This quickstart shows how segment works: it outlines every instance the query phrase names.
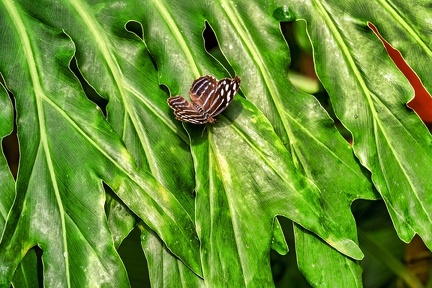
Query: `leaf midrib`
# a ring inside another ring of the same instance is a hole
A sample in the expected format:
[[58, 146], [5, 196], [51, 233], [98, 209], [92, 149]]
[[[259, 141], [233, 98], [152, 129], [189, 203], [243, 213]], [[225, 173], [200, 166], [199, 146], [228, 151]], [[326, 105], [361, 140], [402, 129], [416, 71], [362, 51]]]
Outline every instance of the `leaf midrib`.
[[196, 78], [200, 77], [200, 71], [195, 64], [196, 62], [189, 48], [189, 46], [186, 42], [182, 34], [174, 20], [174, 19], [170, 14], [162, 1], [156, 0], [152, 1], [155, 5], [161, 16], [167, 25], [168, 29], [169, 29], [176, 40], [187, 59], [189, 64], [191, 67], [193, 74]]
[[[159, 179], [162, 177], [158, 168], [155, 163], [157, 163], [154, 153], [151, 152], [149, 143], [148, 136], [143, 133], [143, 130], [136, 128], [140, 126], [136, 116], [132, 111], [133, 110], [128, 99], [126, 91], [130, 92], [134, 95], [140, 95], [133, 87], [129, 87], [123, 80], [123, 76], [115, 60], [113, 55], [106, 46], [101, 44], [110, 42], [101, 35], [105, 35], [104, 31], [100, 31], [99, 26], [94, 23], [93, 18], [83, 6], [82, 2], [76, 1], [69, 1], [78, 13], [95, 40], [95, 42], [107, 64], [119, 91], [119, 97], [123, 103], [126, 112], [123, 118], [123, 133], [122, 137], [124, 141], [124, 133], [127, 129], [128, 118], [129, 118], [140, 140], [141, 146], [145, 153], [150, 172]], [[186, 56], [189, 60], [193, 58], [184, 40], [181, 36], [181, 32], [177, 29], [173, 20], [163, 5], [156, 1], [154, 2], [160, 11], [161, 15], [164, 16], [168, 23], [171, 23], [170, 27], [173, 34], [176, 37]], [[145, 97], [138, 97], [143, 104], [144, 104], [157, 115], [158, 115], [153, 107], [148, 102], [144, 101]], [[163, 122], [174, 131], [173, 125], [169, 125], [161, 116]], [[194, 71], [197, 75], [199, 73], [197, 67], [193, 66]], [[186, 142], [188, 140], [182, 139]], [[194, 63], [192, 60], [190, 63]]]
[[[339, 46], [341, 51], [349, 65], [354, 74], [357, 81], [370, 108], [369, 110], [372, 115], [373, 123], [373, 131], [375, 142], [375, 147], [379, 147], [378, 138], [379, 137], [378, 128], [382, 134], [388, 145], [389, 149], [391, 149], [393, 156], [394, 154], [396, 158], [398, 154], [394, 148], [388, 139], [391, 139], [388, 134], [385, 128], [376, 111], [374, 103], [372, 98], [374, 94], [369, 90], [361, 75], [361, 72], [358, 70], [354, 60], [351, 56], [349, 49], [345, 44], [337, 28], [331, 20], [329, 15], [326, 10], [323, 6], [321, 2], [315, 0], [316, 7], [319, 9], [324, 20]], [[412, 183], [407, 175], [407, 173], [402, 164], [399, 165], [401, 171], [403, 171], [405, 178], [409, 182], [413, 192], [416, 191], [414, 184]], [[369, 163], [362, 163], [366, 167], [370, 169]], [[381, 163], [382, 157], [378, 157]], [[359, 158], [361, 162], [362, 162], [363, 158]], [[386, 184], [388, 179], [385, 177]], [[379, 100], [379, 97], [374, 97], [378, 100]], [[418, 199], [417, 193], [414, 193]], [[398, 163], [402, 163], [400, 160]], [[369, 170], [372, 172], [374, 170]]]
[[[209, 132], [208, 134], [209, 152], [209, 171], [214, 170], [219, 171], [218, 175], [223, 175], [224, 180], [220, 182], [223, 187], [223, 191], [211, 189], [215, 186], [210, 184], [209, 193], [225, 193], [225, 194], [229, 191], [226, 186], [227, 181], [226, 180], [226, 171], [222, 171], [222, 168], [217, 160], [217, 149], [215, 145], [215, 140], [213, 134]], [[239, 225], [233, 215], [236, 215], [235, 210], [227, 194], [226, 196], [227, 203], [230, 214], [229, 214], [232, 225], [232, 229], [234, 234], [235, 247], [237, 252], [238, 258], [241, 264], [240, 266], [243, 276], [245, 275], [245, 267], [247, 267], [247, 263], [245, 263], [245, 259], [240, 256], [243, 254], [240, 249], [241, 245], [240, 246], [241, 241], [240, 241], [238, 236], [241, 234], [238, 227]], [[214, 231], [213, 227], [217, 226], [219, 227], [221, 225], [214, 225], [215, 221], [214, 222], [215, 217], [211, 217], [211, 233]], [[215, 215], [213, 207], [217, 207], [217, 205], [213, 205], [213, 203], [210, 203], [211, 215]], [[213, 177], [213, 173], [209, 173], [210, 181], [214, 183]], [[246, 278], [242, 277], [245, 286], [247, 286]], [[215, 197], [211, 197], [212, 200]]]
[[[27, 62], [31, 79], [32, 80], [37, 111], [39, 117], [37, 117], [40, 130], [40, 143], [43, 149], [46, 160], [47, 166], [54, 191], [60, 217], [62, 233], [62, 238], [63, 248], [68, 251], [66, 224], [65, 223], [65, 213], [60, 194], [60, 190], [57, 181], [53, 163], [50, 152], [46, 128], [46, 123], [43, 111], [42, 97], [45, 97], [40, 81], [41, 77], [40, 78], [36, 64], [37, 62], [32, 49], [31, 41], [23, 21], [19, 13], [14, 5], [14, 1], [9, 0], [5, 0], [4, 3], [7, 10], [14, 24], [21, 41], [22, 46]], [[69, 267], [69, 252], [64, 258], [65, 264], [65, 276], [68, 288], [72, 286], [70, 281], [71, 277]]]
[[[232, 8], [230, 3], [225, 0], [221, 0], [221, 4], [224, 8], [224, 10], [235, 29], [234, 30], [238, 32], [243, 42], [249, 53], [259, 69], [271, 96], [270, 98], [274, 104], [279, 117], [283, 124], [284, 130], [290, 140], [290, 147], [295, 150], [297, 150], [294, 140], [296, 138], [292, 132], [291, 126], [287, 118], [291, 121], [296, 123], [302, 130], [318, 143], [333, 156], [341, 160], [336, 154], [319, 140], [319, 139], [288, 113], [285, 110], [279, 103], [279, 101], [275, 101], [273, 98], [280, 99], [277, 87], [274, 85], [274, 81], [272, 81], [271, 73], [266, 68], [266, 66], [260, 56], [259, 49], [254, 45], [255, 41], [249, 40], [246, 34], [247, 34], [242, 28], [246, 26], [241, 21], [242, 18], [238, 16], [234, 9]], [[349, 169], [354, 172], [352, 167], [344, 161], [341, 162]], [[300, 153], [295, 153], [298, 158]], [[304, 159], [302, 163], [306, 162]]]
[[394, 7], [390, 5], [387, 1], [379, 0], [377, 1], [381, 4], [380, 5], [384, 7], [383, 10], [388, 11], [391, 15], [407, 32], [429, 56], [430, 57], [432, 57], [432, 52], [431, 50], [418, 35], [414, 30], [404, 19], [404, 18], [400, 17], [400, 14], [395, 11]]

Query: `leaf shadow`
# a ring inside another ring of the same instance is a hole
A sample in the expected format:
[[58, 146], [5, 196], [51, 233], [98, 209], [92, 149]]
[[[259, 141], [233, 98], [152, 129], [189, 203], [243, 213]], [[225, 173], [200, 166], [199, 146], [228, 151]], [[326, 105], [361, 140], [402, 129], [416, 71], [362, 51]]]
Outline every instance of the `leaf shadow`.
[[208, 139], [208, 133], [212, 133], [212, 129], [217, 129], [232, 125], [243, 109], [241, 102], [234, 100], [226, 110], [221, 114], [217, 116], [215, 123], [211, 124], [200, 125], [187, 123], [184, 123], [184, 127], [185, 127], [192, 141], [198, 145], [202, 144], [202, 143]]

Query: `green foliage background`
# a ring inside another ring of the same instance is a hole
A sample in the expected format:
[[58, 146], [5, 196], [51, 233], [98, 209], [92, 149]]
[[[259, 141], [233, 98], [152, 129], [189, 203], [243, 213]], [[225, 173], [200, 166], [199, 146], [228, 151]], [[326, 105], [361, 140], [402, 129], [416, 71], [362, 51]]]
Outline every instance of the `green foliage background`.
[[[358, 245], [356, 223], [350, 209], [355, 199], [383, 199], [398, 236], [405, 243], [417, 233], [431, 250], [432, 140], [430, 133], [415, 113], [405, 106], [413, 96], [412, 88], [388, 56], [381, 42], [368, 26], [370, 21], [392, 45], [399, 50], [430, 91], [428, 64], [431, 56], [428, 1], [418, 1], [414, 6], [401, 1], [361, 3], [357, 1], [227, 1], [22, 1], [0, 0], [0, 70], [4, 84], [0, 92], [0, 137], [10, 134], [16, 121], [20, 151], [19, 173], [15, 182], [4, 157], [0, 157], [0, 229], [3, 233], [0, 244], [0, 284], [22, 286], [37, 278], [34, 246], [39, 246], [43, 254], [43, 284], [48, 287], [129, 286], [128, 275], [116, 249], [134, 227], [140, 228], [142, 248], [147, 258], [151, 282], [154, 287], [225, 287], [265, 287], [274, 285], [269, 259], [271, 247], [282, 255], [289, 250], [276, 215], [292, 219], [298, 266], [310, 284], [317, 287], [362, 287], [360, 260], [365, 256]], [[213, 126], [197, 127], [176, 121], [166, 103], [168, 95], [186, 95], [193, 80], [207, 73], [220, 78], [229, 76], [229, 70], [242, 78], [241, 93]], [[353, 146], [347, 143], [317, 99], [295, 88], [288, 79], [290, 52], [280, 30], [280, 21], [305, 20], [319, 79], [329, 95], [336, 116], [352, 134]], [[202, 34], [206, 23], [211, 27], [229, 67], [223, 65], [206, 51]], [[72, 60], [87, 85], [108, 102], [105, 113], [87, 97], [76, 75], [70, 69]], [[130, 30], [131, 25], [139, 24], [143, 35]]]

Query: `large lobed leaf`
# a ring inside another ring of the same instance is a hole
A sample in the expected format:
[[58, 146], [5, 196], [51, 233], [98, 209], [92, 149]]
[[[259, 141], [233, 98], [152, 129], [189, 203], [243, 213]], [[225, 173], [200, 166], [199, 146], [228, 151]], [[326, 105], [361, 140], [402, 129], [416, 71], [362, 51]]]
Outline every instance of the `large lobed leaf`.
[[[147, 3], [143, 25], [145, 40], [158, 66], [162, 81], [170, 87], [173, 94], [180, 92], [184, 95], [194, 77], [213, 71], [214, 75], [221, 75], [220, 68], [214, 66], [214, 60], [205, 53], [201, 36], [206, 16], [216, 33], [224, 53], [242, 79], [242, 89], [248, 99], [256, 100], [256, 104], [274, 121], [274, 126], [287, 146], [295, 155], [294, 162], [326, 190], [325, 197], [321, 196], [315, 186], [294, 170], [293, 159], [278, 141], [268, 123], [253, 106], [244, 101], [235, 101], [226, 112], [235, 111], [224, 123], [209, 129], [209, 139], [201, 139], [197, 127], [188, 127], [191, 138], [197, 176], [197, 226], [202, 244], [202, 257], [204, 268], [204, 279], [213, 285], [224, 285], [218, 281], [232, 281], [238, 284], [264, 283], [268, 285], [271, 280], [269, 270], [256, 268], [268, 266], [266, 259], [271, 238], [269, 233], [274, 216], [278, 214], [287, 216], [315, 232], [336, 248], [356, 258], [362, 258], [353, 244], [356, 240], [355, 223], [349, 209], [350, 202], [359, 197], [374, 198], [370, 185], [355, 161], [349, 145], [338, 135], [327, 115], [313, 98], [296, 91], [289, 84], [284, 73], [288, 52], [275, 20], [263, 26], [271, 10], [267, 7], [267, 12], [252, 3], [231, 2], [215, 3], [211, 6], [156, 1]], [[270, 41], [272, 48], [275, 53], [268, 53], [263, 43]], [[342, 168], [330, 171], [326, 170], [328, 164]], [[275, 202], [267, 207], [267, 197], [273, 198]], [[190, 77], [184, 81], [184, 71], [190, 71]], [[258, 34], [267, 29], [271, 31], [263, 37]], [[283, 99], [292, 93], [292, 103]], [[328, 152], [317, 155], [316, 148]], [[289, 203], [298, 203], [298, 209], [294, 209]], [[354, 281], [358, 281], [359, 271], [358, 267]], [[347, 260], [348, 265], [356, 265], [352, 260]], [[342, 181], [339, 177], [341, 172], [345, 173]], [[295, 201], [303, 201], [311, 206], [301, 204]], [[237, 265], [224, 266], [234, 261]], [[267, 190], [269, 195], [261, 196]], [[250, 149], [257, 154], [248, 153]], [[339, 257], [336, 251], [333, 256]], [[241, 110], [241, 106], [249, 108]]]
[[[0, 159], [0, 235], [3, 234], [3, 230], [15, 196], [15, 182], [4, 157], [3, 150]], [[37, 272], [34, 268], [37, 264], [36, 253], [33, 249], [24, 258], [16, 270], [13, 280], [14, 287], [28, 287], [32, 286], [36, 287], [38, 284], [38, 279]], [[14, 120], [14, 116], [13, 107], [8, 94], [2, 85], [0, 88], [0, 139], [8, 135], [12, 132]]]
[[[127, 22], [134, 19], [132, 13], [140, 13], [143, 5], [129, 1], [129, 5], [120, 5], [115, 1], [94, 1], [87, 3], [71, 2], [69, 6], [57, 2], [56, 10], [62, 11], [61, 16], [49, 18], [53, 26], [62, 27], [73, 40], [77, 48], [76, 56], [80, 70], [85, 78], [100, 95], [109, 99], [107, 108], [108, 120], [119, 134], [139, 167], [149, 172], [173, 193], [192, 218], [194, 213], [193, 184], [193, 163], [189, 152], [187, 134], [181, 129], [181, 124], [170, 120], [165, 91], [158, 84], [158, 75], [141, 39], [133, 33], [125, 29]], [[108, 209], [108, 219], [117, 219], [117, 223], [110, 227], [115, 233], [115, 239], [119, 242], [127, 235], [133, 222], [117, 209], [122, 206], [110, 201], [109, 204], [116, 208]], [[46, 5], [54, 6], [46, 1]], [[116, 213], [122, 215], [117, 218]], [[195, 267], [196, 272], [201, 270]]]
[[[9, 169], [2, 149], [0, 156], [0, 200], [0, 235], [2, 234], [9, 211], [12, 205], [15, 194], [13, 177]], [[4, 87], [0, 87], [0, 140], [11, 133], [13, 128], [13, 119], [14, 119], [12, 103], [11, 103], [8, 95]]]
[[[293, 17], [308, 21], [308, 30], [314, 50], [317, 73], [330, 96], [337, 116], [353, 135], [355, 152], [361, 163], [371, 171], [374, 184], [384, 200], [399, 236], [405, 242], [410, 241], [415, 233], [419, 234], [430, 249], [432, 248], [431, 226], [432, 182], [430, 175], [432, 175], [432, 137], [417, 115], [405, 106], [413, 96], [413, 92], [407, 81], [391, 60], [380, 41], [368, 26], [369, 22], [375, 24], [384, 37], [389, 36], [390, 43], [401, 50], [402, 55], [408, 55], [407, 61], [419, 72], [426, 87], [430, 87], [429, 75], [419, 63], [420, 58], [422, 63], [431, 58], [428, 43], [423, 43], [430, 31], [426, 31], [422, 17], [427, 5], [423, 2], [409, 7], [412, 12], [408, 13], [406, 3], [401, 1], [360, 3], [353, 1], [329, 1], [325, 2], [303, 1], [284, 1], [290, 8]], [[396, 40], [395, 33], [406, 40], [402, 45], [400, 39]], [[420, 13], [415, 16], [419, 21], [413, 19], [414, 11]]]
[[48, 26], [43, 20], [54, 19], [45, 15], [51, 11], [42, 9], [34, 10], [30, 2], [15, 3], [3, 1], [1, 10], [2, 41], [0, 45], [0, 68], [10, 89], [14, 94], [16, 101], [18, 135], [21, 149], [20, 156], [22, 161], [17, 181], [17, 197], [10, 213], [0, 247], [1, 283], [9, 283], [15, 269], [29, 248], [38, 244], [43, 250], [45, 285], [64, 286], [110, 285], [115, 287], [127, 285], [128, 281], [124, 268], [114, 248], [104, 214], [104, 194], [101, 181], [105, 181], [133, 211], [161, 236], [173, 252], [183, 258], [192, 269], [199, 273], [200, 269], [197, 251], [198, 244], [191, 216], [171, 193], [150, 174], [136, 169], [134, 162], [122, 145], [119, 138], [98, 109], [85, 98], [78, 83], [68, 67], [75, 48], [70, 40], [60, 29]]
[[[224, 2], [220, 5], [213, 3], [209, 21], [216, 34], [223, 52], [234, 68], [243, 78], [243, 90], [248, 98], [264, 112], [288, 150], [291, 154], [292, 160], [299, 169], [321, 189], [325, 212], [337, 215], [338, 222], [351, 239], [356, 239], [356, 226], [349, 207], [352, 201], [359, 198], [371, 199], [375, 198], [371, 185], [353, 156], [352, 149], [338, 133], [328, 115], [313, 97], [297, 90], [287, 80], [287, 68], [289, 64], [289, 52], [280, 32], [279, 23], [270, 16], [280, 13], [278, 6], [267, 5], [264, 1], [253, 3], [247, 1]], [[296, 248], [299, 265], [310, 282], [323, 285], [317, 278], [325, 278], [334, 275], [345, 275], [329, 282], [341, 286], [359, 286], [361, 270], [357, 263], [333, 250], [314, 235], [301, 229], [295, 229]], [[337, 248], [337, 244], [325, 240], [330, 244]], [[314, 269], [309, 274], [309, 269]]]
[[[263, 1], [178, 2], [174, 1], [130, 1], [124, 5], [117, 1], [67, 2], [39, 1], [37, 7], [30, 1], [4, 1], [0, 10], [0, 52], [0, 69], [16, 99], [18, 129], [22, 160], [16, 188], [18, 195], [10, 215], [0, 249], [2, 283], [10, 282], [13, 270], [29, 248], [37, 244], [43, 249], [46, 285], [128, 284], [123, 266], [116, 253], [103, 212], [104, 196], [101, 181], [105, 181], [128, 207], [110, 197], [107, 211], [116, 246], [132, 228], [134, 213], [147, 223], [142, 228], [142, 244], [148, 260], [153, 285], [190, 287], [231, 285], [242, 286], [272, 286], [268, 255], [271, 244], [280, 252], [286, 249], [275, 215], [283, 215], [296, 221], [295, 236], [299, 266], [313, 286], [361, 286], [359, 265], [349, 257], [360, 259], [363, 255], [356, 245], [357, 237], [355, 223], [349, 208], [352, 201], [359, 198], [373, 199], [377, 197], [355, 158], [352, 149], [337, 132], [327, 114], [313, 97], [297, 90], [288, 82], [286, 72], [289, 62], [289, 52], [280, 32], [278, 20], [306, 19], [314, 50], [318, 75], [331, 96], [337, 115], [354, 136], [354, 151], [363, 165], [371, 171], [374, 183], [386, 202], [402, 239], [408, 241], [417, 231], [430, 247], [428, 213], [430, 182], [430, 136], [415, 116], [404, 107], [410, 96], [406, 83], [385, 54], [381, 44], [367, 27], [367, 21], [373, 22], [384, 36], [400, 49], [421, 77], [427, 74], [417, 55], [428, 55], [427, 32], [405, 5], [397, 2], [361, 4], [283, 0], [276, 4]], [[173, 117], [166, 104], [166, 94], [158, 85], [158, 80], [176, 94], [185, 96], [194, 78], [206, 74], [228, 76], [223, 67], [205, 51], [202, 35], [207, 20], [216, 35], [223, 53], [242, 82], [241, 89], [247, 100], [238, 97], [213, 127], [185, 126], [187, 133]], [[111, 126], [84, 96], [67, 66], [74, 51], [81, 73], [98, 94], [108, 99], [107, 114]], [[131, 19], [143, 24], [145, 43], [124, 27]], [[198, 274], [201, 269], [199, 262], [201, 257], [204, 280], [199, 279], [173, 255], [178, 256]], [[6, 119], [3, 136], [10, 132], [11, 120], [7, 110], [0, 115]], [[197, 253], [193, 216], [201, 243], [201, 255]], [[79, 266], [88, 266], [87, 278], [81, 276]], [[196, 185], [196, 212], [193, 204], [194, 174]], [[415, 10], [425, 14], [426, 4], [422, 2]], [[144, 46], [146, 44], [157, 66], [156, 70]], [[13, 185], [10, 173], [3, 167], [8, 182]], [[3, 213], [12, 204], [2, 200]], [[387, 12], [381, 16], [372, 12], [377, 10]], [[406, 42], [417, 48], [409, 51]], [[397, 41], [401, 30], [404, 41]]]

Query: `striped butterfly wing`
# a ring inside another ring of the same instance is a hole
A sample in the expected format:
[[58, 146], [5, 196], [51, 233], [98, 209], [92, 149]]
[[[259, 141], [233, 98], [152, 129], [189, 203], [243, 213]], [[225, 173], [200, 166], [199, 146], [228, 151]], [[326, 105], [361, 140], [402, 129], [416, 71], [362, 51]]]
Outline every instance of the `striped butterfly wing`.
[[203, 111], [208, 113], [204, 107], [207, 107], [211, 102], [215, 94], [218, 82], [216, 78], [210, 75], [206, 75], [199, 78], [194, 81], [191, 87], [189, 92], [192, 102], [196, 104], [203, 109]]
[[214, 76], [207, 75], [199, 78], [194, 81], [190, 89], [190, 96], [192, 103], [189, 102], [181, 96], [170, 97], [167, 102], [174, 111], [175, 116], [178, 120], [196, 124], [214, 123], [216, 121], [213, 117], [224, 111], [233, 99], [239, 88], [240, 82], [240, 78], [237, 76], [232, 79], [230, 78], [225, 78], [218, 81]]
[[239, 88], [240, 82], [240, 78], [236, 76], [235, 78], [225, 78], [218, 81], [212, 76], [207, 75], [199, 78], [192, 84], [190, 91], [190, 97], [193, 103], [197, 104], [204, 112], [206, 114], [211, 118], [219, 114], [226, 109], [234, 97]]
[[181, 96], [176, 96], [168, 98], [167, 102], [174, 111], [175, 116], [177, 120], [188, 122], [194, 124], [204, 124], [208, 122], [208, 118], [196, 105], [191, 103]]
[[229, 78], [225, 78], [220, 80], [217, 85], [212, 101], [208, 101], [204, 107], [203, 105], [203, 110], [208, 113], [212, 117], [214, 117], [222, 112], [226, 109], [233, 99], [239, 88], [240, 84], [240, 79], [237, 75], [233, 79]]

